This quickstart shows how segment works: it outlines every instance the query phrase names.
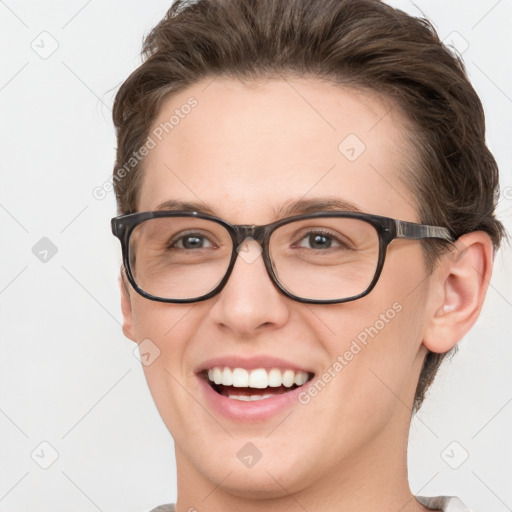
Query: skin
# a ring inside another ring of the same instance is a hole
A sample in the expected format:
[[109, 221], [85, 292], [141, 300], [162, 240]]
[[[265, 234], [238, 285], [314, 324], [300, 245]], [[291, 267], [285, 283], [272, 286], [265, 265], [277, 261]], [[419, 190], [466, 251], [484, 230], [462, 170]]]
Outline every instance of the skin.
[[[148, 338], [159, 347], [160, 356], [144, 369], [155, 403], [175, 442], [178, 479], [177, 512], [190, 510], [226, 511], [372, 511], [392, 510], [409, 512], [426, 509], [412, 497], [407, 478], [407, 440], [415, 389], [427, 349], [442, 353], [453, 347], [473, 325], [481, 309], [491, 271], [492, 247], [485, 232], [465, 234], [429, 275], [419, 241], [395, 240], [389, 247], [382, 275], [375, 289], [365, 298], [343, 304], [327, 305], [300, 304], [279, 293], [267, 276], [261, 256], [249, 264], [239, 257], [228, 284], [218, 296], [196, 304], [163, 304], [140, 297], [126, 282], [122, 290], [123, 332], [136, 343]], [[361, 211], [419, 223], [414, 199], [403, 178], [412, 152], [405, 142], [406, 126], [398, 113], [378, 97], [326, 83], [316, 78], [288, 78], [249, 83], [228, 79], [205, 80], [166, 100], [154, 125], [164, 122], [193, 95], [199, 103], [147, 156], [137, 210], [151, 211], [169, 199], [207, 203], [216, 215], [234, 224], [265, 224], [281, 218], [277, 210], [287, 201], [304, 198], [339, 198], [354, 203]], [[349, 348], [353, 338], [398, 302], [403, 308], [308, 405], [298, 404], [266, 421], [246, 424], [226, 419], [207, 406], [193, 371], [205, 359], [235, 354], [276, 356], [314, 370], [318, 377]], [[356, 134], [367, 148], [355, 161], [349, 162], [337, 147], [348, 134]], [[263, 453], [260, 461], [249, 469], [235, 455], [249, 441]]]

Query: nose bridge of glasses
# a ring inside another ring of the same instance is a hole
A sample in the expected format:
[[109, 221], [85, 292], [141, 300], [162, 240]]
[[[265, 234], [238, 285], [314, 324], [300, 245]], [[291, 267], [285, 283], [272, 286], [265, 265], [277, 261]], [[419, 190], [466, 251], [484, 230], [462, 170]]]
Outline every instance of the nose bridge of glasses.
[[263, 251], [264, 243], [266, 232], [265, 226], [245, 225], [235, 226], [236, 236], [236, 246], [235, 248], [237, 255], [247, 263], [252, 263], [260, 256]]
[[266, 233], [266, 226], [248, 225], [239, 225], [235, 226], [236, 238], [236, 245], [238, 246], [243, 243], [248, 239], [256, 241], [260, 246], [263, 246]]

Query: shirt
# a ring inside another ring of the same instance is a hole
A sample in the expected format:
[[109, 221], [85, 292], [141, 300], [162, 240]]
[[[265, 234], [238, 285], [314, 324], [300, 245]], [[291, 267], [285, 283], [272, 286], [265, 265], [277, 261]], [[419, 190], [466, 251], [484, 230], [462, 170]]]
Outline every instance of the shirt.
[[[416, 499], [423, 505], [432, 510], [440, 510], [443, 512], [472, 512], [463, 503], [459, 498], [455, 497], [439, 496], [441, 497], [427, 497], [417, 496]], [[168, 504], [166, 505], [162, 505], [149, 511], [151, 512], [175, 512], [174, 505], [172, 504]]]

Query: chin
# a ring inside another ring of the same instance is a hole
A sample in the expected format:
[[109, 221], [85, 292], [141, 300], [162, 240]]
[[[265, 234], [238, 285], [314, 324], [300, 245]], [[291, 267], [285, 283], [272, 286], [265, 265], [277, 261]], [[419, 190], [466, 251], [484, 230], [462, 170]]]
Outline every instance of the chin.
[[[238, 435], [231, 437], [217, 425], [215, 431], [204, 429], [171, 431], [175, 440], [177, 469], [179, 475], [192, 474], [201, 475], [200, 480], [209, 482], [206, 487], [211, 488], [221, 484], [223, 491], [235, 496], [251, 499], [267, 499], [285, 496], [292, 490], [299, 491], [315, 478], [318, 473], [312, 457], [305, 455], [304, 444], [305, 440], [302, 435], [302, 445], [294, 437], [277, 432], [272, 433], [269, 438], [265, 438], [269, 431], [259, 435]], [[322, 450], [312, 449], [311, 454], [321, 454]]]
[[[222, 482], [222, 490], [240, 498], [253, 499], [273, 499], [289, 496], [289, 492], [299, 492], [303, 486], [300, 482], [311, 482], [313, 475], [300, 475], [298, 471], [292, 471], [292, 468], [296, 468], [299, 461], [285, 460], [276, 456], [276, 460], [269, 461], [270, 464], [265, 465], [261, 459], [253, 468], [241, 468], [239, 464], [228, 464], [210, 469], [213, 474], [208, 474], [209, 479], [214, 482]], [[312, 471], [310, 467], [308, 473]]]

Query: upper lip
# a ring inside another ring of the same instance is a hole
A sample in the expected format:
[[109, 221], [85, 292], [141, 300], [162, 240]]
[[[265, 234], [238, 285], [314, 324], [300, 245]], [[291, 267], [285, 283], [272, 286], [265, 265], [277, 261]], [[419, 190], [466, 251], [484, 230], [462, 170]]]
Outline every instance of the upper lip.
[[196, 373], [200, 373], [215, 367], [242, 368], [249, 370], [254, 369], [261, 368], [272, 369], [270, 368], [288, 369], [306, 372], [312, 374], [314, 371], [301, 365], [279, 358], [272, 356], [263, 355], [250, 357], [246, 357], [231, 355], [232, 356], [218, 357], [209, 359], [201, 363], [196, 369]]

